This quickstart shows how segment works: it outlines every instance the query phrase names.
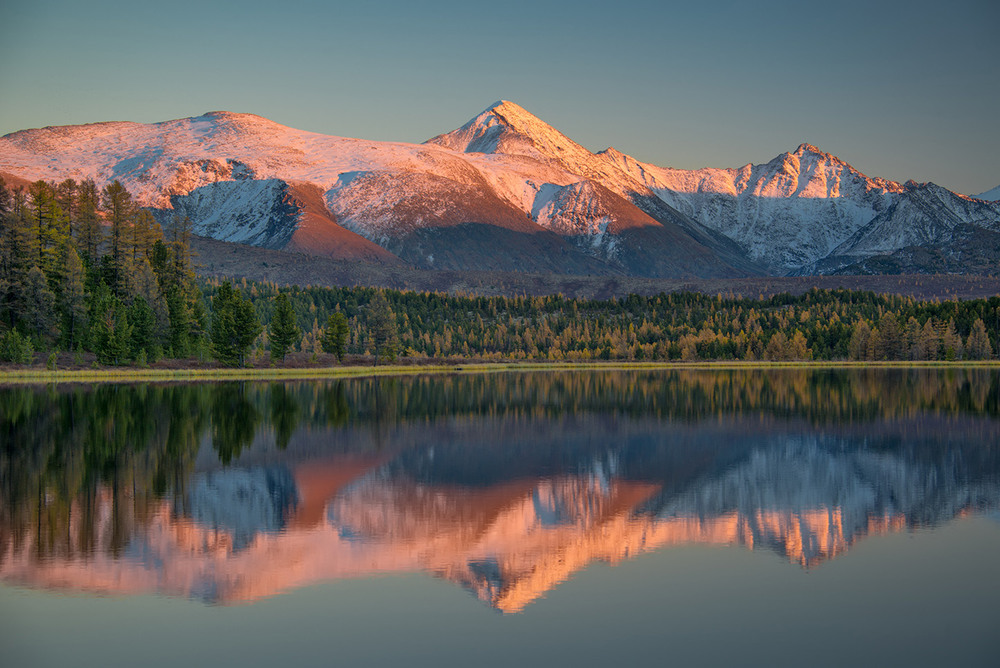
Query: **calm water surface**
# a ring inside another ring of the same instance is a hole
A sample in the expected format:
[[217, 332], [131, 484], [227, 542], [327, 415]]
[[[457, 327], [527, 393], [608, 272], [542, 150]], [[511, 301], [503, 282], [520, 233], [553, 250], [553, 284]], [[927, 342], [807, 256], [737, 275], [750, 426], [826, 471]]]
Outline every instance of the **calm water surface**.
[[642, 661], [690, 665], [998, 665], [1000, 653], [1000, 373], [988, 370], [553, 372], [302, 382], [0, 388], [0, 653], [3, 665], [366, 665], [624, 665]]

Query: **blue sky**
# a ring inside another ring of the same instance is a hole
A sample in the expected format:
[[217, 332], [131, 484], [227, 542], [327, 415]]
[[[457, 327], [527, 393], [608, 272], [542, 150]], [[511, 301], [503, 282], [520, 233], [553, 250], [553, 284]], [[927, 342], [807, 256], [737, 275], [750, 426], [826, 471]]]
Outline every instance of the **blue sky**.
[[613, 145], [641, 160], [672, 167], [733, 166], [765, 161], [806, 141], [839, 156], [869, 175], [901, 180], [933, 181], [960, 192], [975, 193], [1000, 185], [1000, 40], [996, 36], [1000, 7], [997, 0], [829, 2], [586, 2], [367, 2], [176, 2], [151, 4], [107, 1], [12, 0], [4, 4], [0, 26], [0, 135], [23, 128], [113, 120], [162, 121], [220, 109], [256, 113], [293, 127], [334, 135], [417, 142], [459, 126], [499, 98], [515, 101], [593, 151]]

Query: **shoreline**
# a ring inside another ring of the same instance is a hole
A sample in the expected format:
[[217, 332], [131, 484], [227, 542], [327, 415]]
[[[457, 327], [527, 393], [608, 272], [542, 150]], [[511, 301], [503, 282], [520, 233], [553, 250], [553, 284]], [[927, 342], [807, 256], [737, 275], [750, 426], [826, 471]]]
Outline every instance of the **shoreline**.
[[36, 369], [18, 370], [0, 369], [0, 386], [87, 383], [183, 382], [276, 381], [455, 374], [557, 371], [672, 371], [695, 370], [780, 370], [927, 369], [977, 369], [1000, 370], [1000, 360], [976, 361], [797, 361], [780, 362], [760, 361], [675, 362], [519, 362], [428, 364], [400, 365], [269, 368], [231, 368], [145, 369], [130, 367], [99, 369]]

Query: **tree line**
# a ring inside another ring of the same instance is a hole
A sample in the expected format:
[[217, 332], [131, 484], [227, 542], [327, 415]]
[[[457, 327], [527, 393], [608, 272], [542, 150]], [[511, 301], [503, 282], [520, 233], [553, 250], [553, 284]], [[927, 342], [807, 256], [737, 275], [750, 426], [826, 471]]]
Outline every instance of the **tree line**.
[[101, 364], [145, 363], [163, 357], [185, 357], [207, 353], [206, 333], [208, 315], [194, 275], [190, 245], [191, 221], [176, 218], [167, 237], [149, 211], [138, 206], [118, 180], [99, 190], [93, 180], [76, 181], [70, 178], [58, 184], [36, 181], [27, 188], [10, 188], [0, 179], [0, 359], [18, 362], [30, 362], [34, 351], [94, 352]]
[[245, 280], [196, 279], [190, 241], [193, 227], [187, 218], [174, 218], [165, 233], [147, 209], [140, 208], [119, 181], [98, 190], [93, 181], [34, 182], [27, 188], [8, 188], [0, 178], [0, 361], [30, 363], [39, 351], [53, 361], [56, 350], [95, 355], [98, 365], [148, 364], [164, 358], [214, 360], [223, 365], [282, 363], [290, 352], [308, 353], [315, 362], [323, 352], [343, 363], [346, 355], [365, 356], [376, 363], [397, 358], [584, 361], [757, 360], [950, 360], [995, 358], [1000, 342], [1000, 298], [961, 301], [927, 301], [848, 290], [811, 290], [802, 295], [781, 294], [767, 299], [685, 293], [592, 300], [547, 296], [474, 296], [355, 287], [335, 288], [286, 286]]
[[[265, 323], [278, 315], [278, 299], [293, 312], [298, 334], [297, 349], [317, 354], [327, 349], [331, 316], [339, 320], [346, 353], [384, 359], [405, 358], [556, 361], [841, 360], [975, 360], [995, 358], [1000, 340], [1000, 298], [958, 301], [928, 301], [849, 290], [811, 290], [801, 295], [782, 294], [764, 299], [677, 293], [604, 300], [571, 299], [560, 296], [469, 296], [362, 288], [291, 287], [241, 280], [237, 285]], [[225, 289], [226, 281], [207, 279], [200, 282], [208, 298]], [[250, 357], [260, 357], [268, 346], [267, 332], [251, 344]]]

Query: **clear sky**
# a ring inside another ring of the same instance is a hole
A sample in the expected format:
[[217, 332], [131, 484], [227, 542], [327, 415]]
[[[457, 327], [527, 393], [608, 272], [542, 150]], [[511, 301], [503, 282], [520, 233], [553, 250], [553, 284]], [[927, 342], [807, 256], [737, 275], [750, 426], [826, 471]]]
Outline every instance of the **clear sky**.
[[417, 142], [459, 126], [499, 98], [514, 101], [594, 151], [611, 145], [646, 162], [682, 168], [737, 166], [765, 161], [806, 141], [842, 158], [869, 175], [899, 180], [931, 181], [960, 192], [975, 194], [1000, 185], [1000, 4], [997, 0], [784, 1], [690, 0], [684, 3], [626, 0], [558, 2], [407, 1], [359, 2], [175, 0], [171, 2], [47, 0], [4, 0], [0, 6], [0, 135], [23, 128], [113, 120], [162, 121], [217, 110], [252, 112], [292, 127], [333, 135]]

